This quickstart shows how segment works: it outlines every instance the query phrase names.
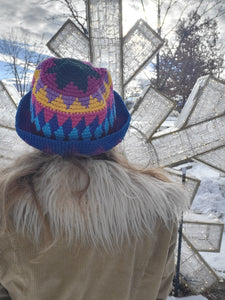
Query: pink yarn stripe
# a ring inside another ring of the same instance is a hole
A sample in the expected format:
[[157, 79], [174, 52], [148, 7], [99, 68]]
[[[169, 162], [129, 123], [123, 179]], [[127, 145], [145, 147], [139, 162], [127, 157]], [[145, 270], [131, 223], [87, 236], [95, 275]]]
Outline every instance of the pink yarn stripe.
[[111, 108], [113, 103], [114, 103], [115, 99], [114, 101], [114, 96], [113, 91], [110, 91], [109, 98], [108, 96], [107, 103], [111, 104], [110, 105], [110, 109]]
[[61, 113], [57, 113], [58, 125], [61, 126], [66, 122], [64, 121], [67, 121], [70, 116], [70, 115], [65, 113], [59, 112]]
[[99, 115], [99, 125], [103, 123], [104, 119], [106, 118], [107, 110], [107, 109], [103, 110], [99, 113], [98, 117]]
[[43, 111], [43, 107], [42, 104], [39, 103], [36, 99], [35, 95], [33, 93], [32, 98], [32, 103], [35, 103], [36, 116], [37, 115], [39, 114], [42, 109]]
[[44, 112], [45, 122], [48, 123], [52, 118], [54, 116], [55, 112], [50, 109], [46, 107], [45, 106]]
[[89, 126], [90, 122], [91, 124], [96, 117], [98, 115], [94, 113], [89, 113], [91, 114], [86, 114], [85, 116], [85, 120], [86, 126]]
[[71, 117], [72, 122], [72, 126], [73, 128], [77, 126], [77, 124], [81, 121], [82, 117], [80, 114], [75, 115], [74, 113], [73, 117]]

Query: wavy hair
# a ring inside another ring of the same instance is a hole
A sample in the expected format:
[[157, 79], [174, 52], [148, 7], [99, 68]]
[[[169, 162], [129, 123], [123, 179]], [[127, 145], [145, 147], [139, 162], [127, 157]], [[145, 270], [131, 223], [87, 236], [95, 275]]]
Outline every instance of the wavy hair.
[[[38, 244], [41, 236], [46, 241], [54, 242], [63, 237], [70, 243], [75, 239], [79, 241], [85, 240], [96, 244], [101, 243], [110, 245], [113, 239], [118, 241], [124, 238], [129, 238], [129, 227], [133, 234], [140, 234], [143, 226], [147, 228], [153, 227], [156, 218], [161, 218], [166, 222], [176, 219], [180, 209], [178, 204], [181, 194], [178, 186], [172, 183], [160, 169], [142, 169], [128, 163], [126, 159], [114, 149], [106, 153], [92, 157], [63, 157], [56, 155], [51, 156], [36, 150], [19, 158], [12, 164], [0, 172], [0, 221], [1, 233], [4, 234], [9, 227], [13, 225], [17, 231], [29, 235]], [[107, 205], [103, 203], [107, 196], [116, 208], [111, 207], [106, 214]], [[106, 218], [107, 213], [110, 220], [108, 226]], [[99, 224], [98, 219], [99, 215], [103, 224]], [[129, 216], [125, 209], [130, 209]], [[163, 203], [157, 200], [162, 197]], [[149, 183], [149, 178], [153, 179]]]

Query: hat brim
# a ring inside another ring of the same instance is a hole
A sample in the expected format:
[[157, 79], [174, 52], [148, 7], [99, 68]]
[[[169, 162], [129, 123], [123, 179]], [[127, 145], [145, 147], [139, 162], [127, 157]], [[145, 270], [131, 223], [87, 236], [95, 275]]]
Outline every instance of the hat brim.
[[16, 117], [16, 129], [17, 133], [25, 142], [31, 146], [40, 150], [48, 154], [57, 154], [62, 156], [77, 155], [87, 155], [91, 156], [100, 154], [106, 152], [114, 147], [121, 142], [125, 135], [129, 126], [131, 117], [128, 111], [124, 102], [118, 93], [114, 91], [114, 94], [117, 120], [117, 126], [116, 131], [110, 134], [95, 140], [79, 140], [75, 141], [63, 140], [57, 140], [41, 136], [34, 125], [31, 121], [30, 105], [31, 97], [31, 92], [27, 93], [21, 100], [18, 107]]

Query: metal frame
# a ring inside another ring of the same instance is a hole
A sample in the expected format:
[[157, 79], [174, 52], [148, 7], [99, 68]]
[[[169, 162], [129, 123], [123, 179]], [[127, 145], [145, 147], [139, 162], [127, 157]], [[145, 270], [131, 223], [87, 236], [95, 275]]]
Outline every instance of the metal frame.
[[[185, 274], [183, 274], [182, 267], [182, 262], [181, 265], [181, 280], [186, 283], [191, 291], [195, 293], [199, 293], [207, 290], [213, 285], [211, 284], [217, 283], [215, 282], [219, 281], [219, 277], [217, 275], [209, 265], [199, 253], [193, 245], [188, 239], [185, 235], [184, 233], [183, 236], [183, 242], [185, 242], [186, 242], [189, 248], [192, 249], [192, 250], [197, 257], [204, 265], [208, 270], [210, 275], [211, 273], [212, 275], [215, 279], [214, 283], [210, 284], [210, 285], [203, 288], [202, 286], [200, 290], [196, 290], [190, 282], [185, 279]], [[181, 243], [183, 244], [185, 243]]]
[[[189, 205], [191, 205], [193, 201], [199, 187], [201, 182], [200, 180], [194, 177], [189, 175], [188, 177], [186, 174], [185, 178], [185, 182], [184, 189], [186, 189], [188, 193], [189, 199]], [[172, 181], [174, 180], [175, 182], [180, 183], [182, 182], [182, 173], [179, 171], [166, 167], [165, 169], [171, 177]], [[191, 192], [192, 193], [188, 192], [188, 182], [190, 182], [194, 183], [194, 187], [191, 191]], [[175, 179], [176, 178], [178, 179]]]
[[[194, 95], [194, 99], [201, 99], [202, 96], [208, 86], [210, 82], [210, 81], [214, 81], [224, 85], [224, 93], [225, 91], [225, 82], [224, 80], [220, 80], [212, 75], [207, 75], [199, 78], [196, 83], [189, 97], [188, 96], [187, 104], [190, 97], [191, 98], [193, 93], [194, 93], [195, 88], [199, 88], [195, 96]], [[192, 106], [191, 105], [188, 111], [188, 105], [185, 105], [179, 117], [175, 126], [179, 128], [179, 129], [186, 128], [189, 126], [193, 126], [191, 125], [193, 124], [187, 125], [192, 115], [199, 103], [199, 101], [191, 102]], [[214, 118], [225, 115], [225, 108], [224, 111], [218, 115], [214, 116], [215, 117]], [[202, 86], [201, 81], [205, 81], [203, 85]], [[203, 122], [207, 120], [206, 118], [205, 120], [199, 122]], [[212, 105], [214, 101], [214, 99], [213, 98]], [[210, 117], [210, 119], [213, 119], [213, 117]], [[187, 111], [186, 113], [186, 109], [187, 107]]]
[[2, 86], [3, 90], [5, 90], [5, 91], [8, 95], [15, 107], [17, 110], [17, 104], [16, 103], [8, 91], [6, 87], [4, 82], [0, 81], [0, 85]]
[[[195, 246], [193, 245], [197, 251], [204, 252], [211, 252], [216, 253], [220, 252], [222, 242], [224, 227], [224, 223], [214, 216], [214, 222], [212, 219], [211, 223], [209, 220], [208, 222], [203, 220], [188, 220], [188, 215], [184, 217], [183, 223], [186, 224], [195, 224], [198, 226], [202, 226], [200, 225], [207, 226], [215, 226], [219, 228], [220, 234], [218, 241], [218, 246], [217, 250], [208, 248], [206, 249], [203, 248], [199, 249]], [[184, 234], [185, 234], [188, 236], [190, 235], [187, 233], [185, 233], [185, 225], [184, 226]], [[203, 216], [207, 218], [207, 215], [205, 215]], [[212, 245], [213, 247], [215, 246], [213, 245]], [[204, 214], [199, 214], [202, 215]], [[210, 244], [210, 241], [209, 242]]]
[[[89, 43], [89, 40], [87, 36], [75, 25], [71, 19], [67, 19], [67, 20], [62, 26], [56, 33], [48, 42], [47, 44], [46, 44], [49, 49], [52, 53], [58, 57], [62, 57], [60, 53], [54, 48], [52, 47], [52, 43], [54, 43], [56, 39], [57, 40], [59, 35], [63, 33], [63, 32], [67, 27], [68, 26], [72, 26], [73, 29], [74, 27], [74, 32], [75, 32], [79, 33], [77, 34], [83, 37], [81, 38], [88, 43]], [[76, 58], [75, 56], [74, 58]]]
[[[184, 128], [176, 130], [166, 130], [156, 134], [151, 137], [151, 139], [148, 139], [149, 145], [155, 149], [156, 155], [157, 164], [164, 167], [184, 160], [188, 158], [193, 158], [198, 155], [212, 151], [221, 147], [225, 145], [225, 139], [217, 133], [219, 132], [217, 127], [218, 120], [222, 121], [225, 128], [225, 114], [224, 116], [212, 118], [212, 119], [188, 126]], [[203, 125], [211, 126], [211, 127], [216, 135], [210, 136], [206, 144], [201, 144], [201, 150], [199, 144], [197, 152], [195, 147], [191, 147], [192, 149], [192, 153], [184, 153], [185, 157], [173, 156], [173, 160], [168, 159], [167, 163], [159, 159], [159, 153], [161, 146], [165, 147], [165, 143], [167, 143], [169, 148], [169, 146], [178, 135], [180, 136], [179, 139], [182, 139], [182, 135], [188, 138], [188, 146], [192, 144], [191, 135], [187, 131], [191, 130], [197, 132], [201, 129]], [[169, 140], [165, 141], [165, 140], [168, 135]], [[222, 131], [221, 127], [219, 131]]]
[[[129, 31], [123, 39], [123, 52], [124, 50], [124, 48], [127, 41], [130, 37], [130, 36], [134, 35], [136, 30], [139, 29], [142, 24], [144, 24], [145, 27], [159, 40], [159, 46], [155, 48], [154, 52], [144, 60], [140, 66], [138, 66], [137, 70], [125, 81], [124, 79], [124, 86], [125, 86], [142, 70], [153, 58], [158, 52], [163, 45], [164, 44], [164, 40], [147, 24], [144, 20], [140, 19], [135, 23], [135, 24]], [[124, 52], [123, 54], [123, 56], [125, 56]]]
[[[138, 127], [133, 124], [134, 122], [135, 113], [139, 112], [138, 111], [138, 110], [149, 93], [151, 98], [151, 91], [152, 91], [156, 94], [158, 94], [161, 98], [166, 100], [166, 104], [169, 103], [171, 104], [169, 105], [167, 105], [167, 111], [163, 117], [160, 115], [156, 125], [151, 130], [151, 134], [149, 135], [144, 134], [147, 140], [151, 139], [151, 138], [156, 131], [161, 126], [168, 116], [172, 111], [174, 109], [175, 105], [174, 101], [173, 101], [158, 91], [152, 87], [150, 86], [146, 91], [139, 101], [137, 101], [133, 108], [131, 112], [131, 116], [133, 117], [131, 122], [132, 128], [133, 128], [140, 131], [140, 129], [138, 129]], [[151, 111], [146, 111], [147, 117], [150, 119], [154, 118]]]
[[204, 159], [204, 155], [210, 153], [211, 151], [204, 153], [200, 155], [195, 156], [194, 159], [195, 160], [206, 165], [215, 169], [223, 173], [225, 173], [225, 158], [222, 157], [222, 155], [225, 155], [225, 146], [221, 146], [214, 150], [213, 151], [213, 157], [215, 158], [217, 151], [223, 150], [219, 157], [219, 165], [213, 164], [212, 162], [210, 163], [206, 160], [208, 159]]
[[[2, 87], [2, 91], [5, 92], [8, 98], [9, 100], [10, 98], [10, 102], [15, 109], [15, 114], [16, 112], [17, 106], [16, 102], [11, 95], [8, 90], [4, 83], [5, 82], [0, 81], [0, 86]], [[0, 122], [0, 127], [5, 128], [11, 130], [15, 130], [14, 123], [15, 123], [13, 120], [13, 126], [9, 126], [2, 124], [1, 120]], [[13, 85], [12, 87], [14, 87]]]

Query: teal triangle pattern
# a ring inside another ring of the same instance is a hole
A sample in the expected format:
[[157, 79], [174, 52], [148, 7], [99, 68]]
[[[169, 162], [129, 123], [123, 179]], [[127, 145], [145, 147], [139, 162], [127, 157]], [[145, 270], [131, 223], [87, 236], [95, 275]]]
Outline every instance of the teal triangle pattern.
[[112, 109], [110, 115], [109, 119], [111, 127], [113, 127], [114, 121], [114, 114]]
[[94, 133], [94, 134], [96, 138], [100, 138], [102, 136], [103, 132], [102, 125], [99, 125], [96, 129]]
[[49, 123], [47, 123], [43, 126], [42, 130], [45, 136], [49, 138], [50, 136], [51, 138], [52, 133]]
[[64, 140], [65, 137], [64, 132], [62, 126], [61, 126], [54, 132], [56, 139], [57, 140]]
[[40, 131], [41, 129], [38, 117], [38, 115], [34, 120], [37, 131]]
[[112, 130], [114, 125], [116, 112], [115, 109], [115, 105], [112, 105], [112, 107], [108, 106], [107, 113], [103, 122], [100, 125], [98, 116], [86, 127], [85, 115], [84, 115], [75, 128], [72, 128], [72, 121], [70, 117], [59, 127], [57, 115], [56, 113], [46, 124], [45, 117], [43, 111], [36, 115], [35, 105], [32, 105], [31, 116], [38, 132], [42, 130], [42, 135], [48, 138], [54, 137], [57, 140], [74, 140], [72, 141], [79, 140], [94, 140], [106, 135]]
[[107, 118], [105, 119], [104, 130], [106, 134], [107, 134], [109, 130], [109, 122]]
[[68, 135], [69, 140], [78, 140], [79, 137], [77, 128], [73, 128], [72, 130]]
[[82, 134], [82, 138], [85, 140], [90, 140], [92, 136], [92, 134], [91, 134], [89, 126], [85, 128]]

